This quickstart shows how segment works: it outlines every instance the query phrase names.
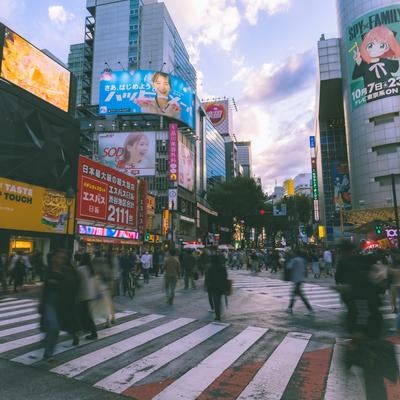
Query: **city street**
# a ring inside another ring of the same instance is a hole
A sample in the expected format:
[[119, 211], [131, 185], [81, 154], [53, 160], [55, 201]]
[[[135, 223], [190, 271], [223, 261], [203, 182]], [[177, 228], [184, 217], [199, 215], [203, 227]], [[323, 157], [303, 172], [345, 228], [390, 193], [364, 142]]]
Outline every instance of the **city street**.
[[[342, 328], [343, 309], [335, 293], [329, 287], [329, 279], [313, 280], [305, 285], [305, 292], [316, 311], [315, 317], [303, 316], [306, 310], [302, 304], [296, 304], [293, 315], [286, 315], [289, 283], [270, 273], [262, 272], [254, 276], [249, 271], [228, 271], [234, 282], [234, 292], [229, 298], [221, 322], [213, 322], [214, 315], [208, 311], [207, 296], [200, 277], [197, 289], [178, 289], [174, 306], [165, 303], [161, 277], [151, 279], [149, 284], [139, 288], [134, 299], [117, 297], [116, 324], [110, 328], [100, 329], [98, 341], [81, 340], [80, 346], [72, 347], [70, 338], [61, 335], [55, 353], [55, 361], [50, 363], [42, 361], [41, 335], [38, 329], [37, 301], [40, 287], [31, 287], [21, 294], [5, 296], [0, 299], [0, 365], [2, 380], [0, 397], [11, 400], [24, 398], [39, 399], [112, 399], [124, 396], [136, 399], [316, 399], [364, 399], [360, 375], [354, 370], [345, 377], [345, 371], [340, 361], [346, 335]], [[384, 311], [387, 333], [393, 321], [394, 316], [386, 304]], [[396, 399], [400, 386], [388, 385], [389, 399]], [[400, 362], [400, 340], [396, 337], [398, 356]]]

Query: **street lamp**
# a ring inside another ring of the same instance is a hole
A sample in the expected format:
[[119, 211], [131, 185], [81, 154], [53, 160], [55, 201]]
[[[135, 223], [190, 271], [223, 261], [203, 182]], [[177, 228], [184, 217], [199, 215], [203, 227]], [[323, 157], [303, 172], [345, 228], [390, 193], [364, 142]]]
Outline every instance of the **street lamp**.
[[67, 218], [66, 222], [67, 222], [66, 226], [65, 245], [65, 249], [68, 249], [69, 245], [69, 229], [70, 215], [71, 207], [75, 198], [75, 192], [73, 188], [69, 187], [66, 192], [65, 194], [67, 207]]

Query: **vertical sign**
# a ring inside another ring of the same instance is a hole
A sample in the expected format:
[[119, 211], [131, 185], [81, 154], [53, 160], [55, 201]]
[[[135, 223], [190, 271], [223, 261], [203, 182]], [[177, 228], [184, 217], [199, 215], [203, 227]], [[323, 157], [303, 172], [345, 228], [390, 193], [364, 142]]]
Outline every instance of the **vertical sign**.
[[178, 125], [175, 123], [170, 123], [169, 126], [169, 163], [168, 167], [169, 175], [169, 180], [172, 182], [176, 182], [178, 179]]
[[147, 209], [147, 182], [144, 180], [140, 180], [139, 182], [139, 186], [138, 219], [138, 229], [139, 233], [143, 234], [144, 233], [146, 229]]
[[178, 190], [176, 189], [169, 189], [168, 192], [168, 209], [174, 211], [176, 211], [178, 208]]
[[166, 237], [169, 229], [169, 217], [170, 213], [168, 209], [164, 209], [163, 212], [162, 230], [162, 235]]
[[310, 144], [310, 148], [315, 148], [315, 136], [310, 136], [309, 139]]
[[314, 219], [315, 221], [319, 221], [320, 217], [319, 212], [319, 193], [318, 184], [317, 171], [316, 158], [312, 156], [311, 161], [312, 182], [312, 192], [314, 207]]

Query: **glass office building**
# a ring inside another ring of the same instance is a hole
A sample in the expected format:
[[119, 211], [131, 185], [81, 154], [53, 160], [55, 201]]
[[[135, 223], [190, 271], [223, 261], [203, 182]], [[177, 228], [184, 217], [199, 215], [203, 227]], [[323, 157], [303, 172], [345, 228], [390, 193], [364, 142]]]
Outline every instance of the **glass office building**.
[[206, 136], [206, 159], [207, 181], [208, 189], [210, 189], [217, 183], [226, 181], [225, 158], [225, 143], [223, 138], [218, 132], [213, 125], [209, 118], [206, 118], [205, 122]]

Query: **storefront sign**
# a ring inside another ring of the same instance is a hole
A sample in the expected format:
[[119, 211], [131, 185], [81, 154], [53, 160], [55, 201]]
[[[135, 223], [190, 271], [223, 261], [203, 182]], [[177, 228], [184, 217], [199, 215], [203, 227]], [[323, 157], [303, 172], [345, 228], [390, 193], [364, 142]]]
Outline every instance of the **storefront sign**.
[[178, 125], [174, 123], [169, 125], [169, 164], [168, 168], [169, 172], [169, 180], [175, 183], [178, 179]]
[[165, 236], [166, 236], [169, 230], [170, 218], [170, 213], [168, 209], [164, 209], [163, 212], [162, 229], [162, 235]]
[[91, 226], [79, 224], [78, 227], [78, 234], [80, 235], [99, 236], [97, 237], [116, 238], [136, 240], [140, 239], [139, 238], [139, 233], [135, 231], [122, 230], [118, 229], [107, 228]]
[[146, 229], [147, 219], [146, 211], [147, 207], [147, 182], [143, 180], [139, 181], [138, 214], [138, 227], [139, 233], [143, 234], [144, 233]]
[[[66, 199], [64, 193], [41, 187], [3, 178], [0, 178], [0, 228], [5, 229], [50, 233], [66, 233], [66, 229], [68, 218], [68, 208]], [[70, 214], [69, 233], [73, 234], [74, 206], [74, 201], [70, 205]]]
[[137, 182], [136, 178], [126, 175], [87, 158], [81, 156], [79, 160], [78, 179], [78, 196], [77, 219], [84, 219], [100, 221], [110, 225], [125, 226], [136, 228], [137, 222]]

